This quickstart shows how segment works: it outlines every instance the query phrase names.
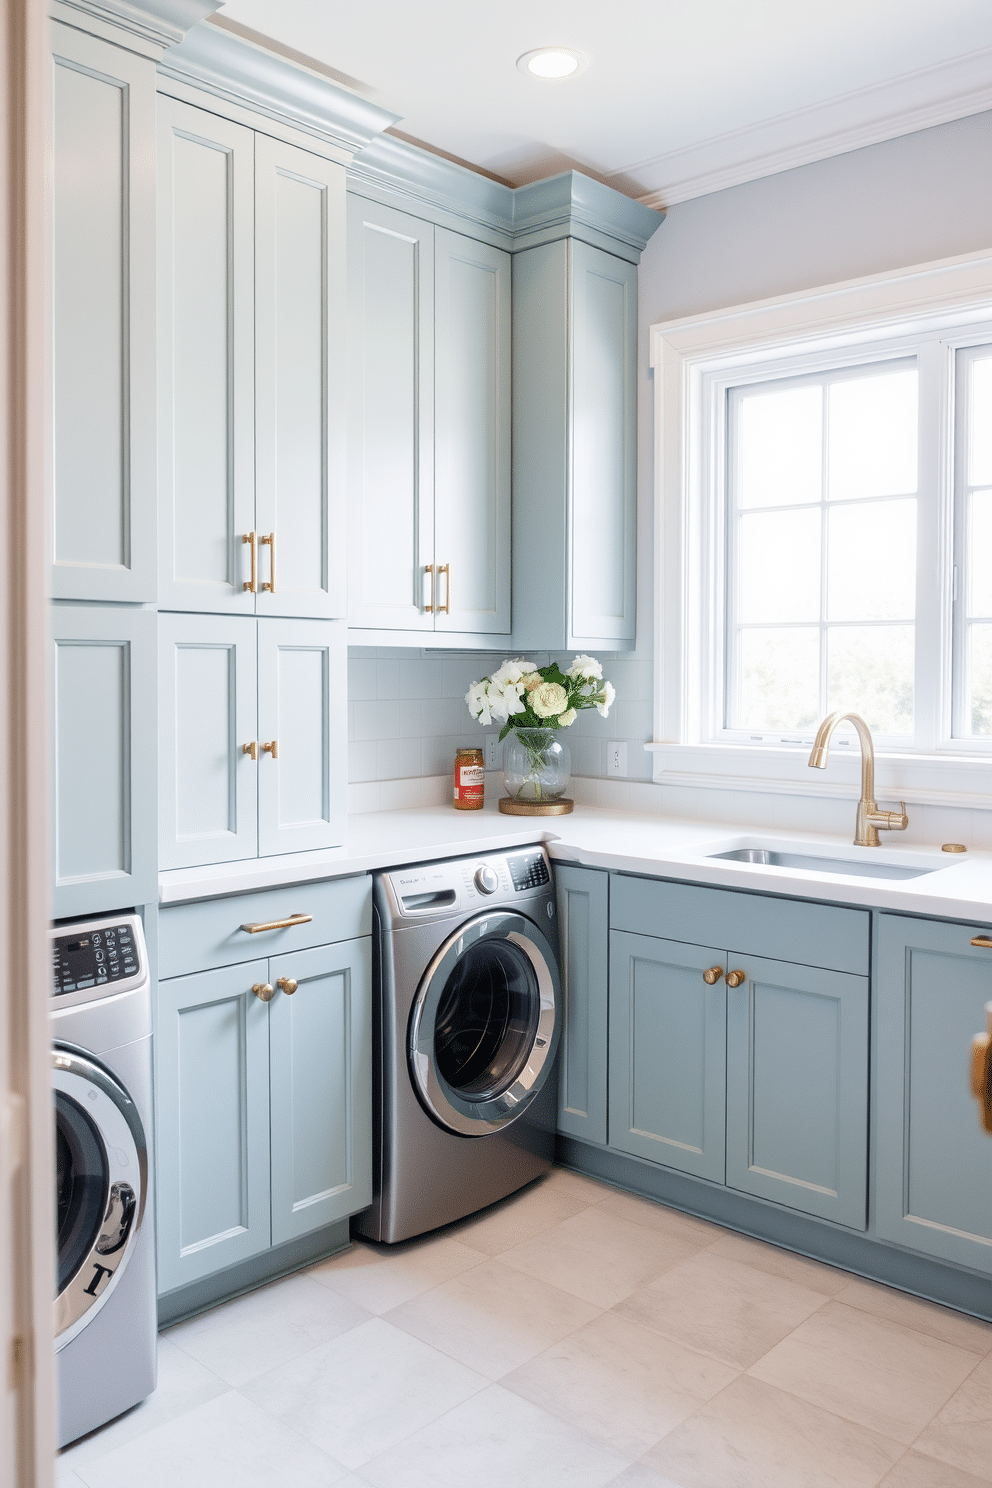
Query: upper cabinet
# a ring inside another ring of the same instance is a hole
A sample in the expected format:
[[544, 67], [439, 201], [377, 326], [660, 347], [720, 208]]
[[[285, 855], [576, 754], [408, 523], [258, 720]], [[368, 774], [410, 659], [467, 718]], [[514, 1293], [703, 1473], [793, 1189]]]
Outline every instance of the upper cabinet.
[[348, 197], [349, 342], [351, 386], [349, 410], [349, 491], [351, 499], [349, 621], [357, 639], [373, 639], [375, 631], [398, 632], [421, 644], [450, 644], [466, 637], [504, 638], [510, 631], [510, 255], [503, 249], [355, 194]]
[[342, 395], [344, 384], [344, 169], [336, 163], [169, 97], [159, 99], [159, 418], [160, 604], [166, 609], [341, 619], [345, 613]]
[[53, 168], [51, 177], [53, 433], [52, 593], [56, 598], [141, 602], [155, 601], [155, 62], [149, 58], [58, 23], [52, 25]]

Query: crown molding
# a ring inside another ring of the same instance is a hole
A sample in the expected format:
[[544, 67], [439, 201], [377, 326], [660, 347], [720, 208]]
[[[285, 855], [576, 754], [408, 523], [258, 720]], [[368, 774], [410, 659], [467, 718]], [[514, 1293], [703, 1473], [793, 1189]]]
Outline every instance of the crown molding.
[[623, 168], [617, 175], [633, 176], [649, 188], [637, 198], [644, 205], [664, 207], [992, 109], [992, 49], [986, 49], [800, 109]]
[[101, 34], [106, 34], [106, 28], [125, 33], [145, 44], [164, 49], [179, 44], [190, 29], [214, 13], [224, 0], [59, 0], [52, 8], [53, 17], [89, 29], [97, 28]]
[[381, 133], [348, 163], [348, 187], [361, 193], [370, 190], [425, 205], [433, 213], [442, 213], [449, 219], [473, 228], [481, 227], [505, 240], [502, 245], [509, 248], [514, 229], [513, 189], [473, 170], [391, 134]]
[[319, 138], [350, 157], [400, 117], [329, 81], [323, 76], [215, 25], [197, 26], [166, 53], [158, 67], [160, 74]]
[[574, 170], [517, 188], [513, 193], [514, 249], [527, 248], [568, 236], [583, 238], [637, 264], [647, 243], [664, 218], [663, 211], [620, 193], [616, 189]]

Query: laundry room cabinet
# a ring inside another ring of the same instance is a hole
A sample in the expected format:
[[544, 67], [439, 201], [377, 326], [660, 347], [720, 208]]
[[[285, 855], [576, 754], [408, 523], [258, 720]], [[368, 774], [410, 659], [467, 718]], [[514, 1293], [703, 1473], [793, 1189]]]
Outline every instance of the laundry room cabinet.
[[558, 1056], [559, 1100], [557, 1130], [584, 1141], [605, 1145], [607, 1141], [607, 1082], [609, 945], [608, 914], [609, 875], [602, 871], [557, 863], [554, 870], [562, 967], [563, 1021]]

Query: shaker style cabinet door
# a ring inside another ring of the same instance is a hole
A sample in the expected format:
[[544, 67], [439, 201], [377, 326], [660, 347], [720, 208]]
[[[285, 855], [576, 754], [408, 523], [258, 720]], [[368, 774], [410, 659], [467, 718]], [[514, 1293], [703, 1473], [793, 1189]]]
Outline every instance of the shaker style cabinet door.
[[348, 416], [349, 563], [349, 626], [410, 632], [433, 631], [435, 579], [427, 570], [434, 561], [434, 229], [429, 222], [348, 194], [348, 313], [350, 362]]
[[556, 864], [555, 875], [562, 968], [563, 1025], [559, 1051], [559, 1081], [558, 1130], [580, 1139], [605, 1145], [607, 1141], [608, 1021], [608, 873], [597, 870]]
[[435, 228], [435, 484], [434, 539], [435, 565], [440, 565], [434, 623], [438, 630], [503, 635], [510, 631], [510, 405], [511, 301], [510, 254], [442, 228]]
[[159, 602], [164, 608], [254, 613], [249, 546], [243, 539], [255, 530], [254, 463], [254, 136], [251, 130], [171, 99], [158, 98], [159, 452]]
[[160, 866], [164, 869], [194, 866], [251, 857], [257, 854], [258, 745], [257, 716], [256, 621], [249, 617], [162, 614], [159, 618], [159, 682], [161, 729], [159, 786]]
[[155, 63], [71, 28], [52, 24], [52, 111], [53, 434], [52, 595], [61, 598], [154, 603], [156, 597], [155, 222]]
[[341, 618], [346, 616], [344, 421], [345, 168], [260, 134], [255, 139], [255, 396], [256, 526], [260, 540], [257, 614]]
[[270, 958], [268, 980], [276, 990], [270, 1005], [270, 1084], [271, 1094], [272, 1244], [281, 1244], [352, 1214], [371, 1204], [371, 942], [367, 937]]
[[53, 914], [57, 917], [104, 912], [157, 900], [155, 784], [156, 763], [155, 614], [149, 609], [55, 604], [52, 608], [53, 868]]

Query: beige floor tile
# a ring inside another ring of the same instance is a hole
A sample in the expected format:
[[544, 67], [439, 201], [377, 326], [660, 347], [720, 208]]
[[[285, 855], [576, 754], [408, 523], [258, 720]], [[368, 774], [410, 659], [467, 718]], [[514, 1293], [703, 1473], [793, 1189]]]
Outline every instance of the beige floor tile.
[[55, 1480], [59, 1488], [86, 1488], [83, 1480], [77, 1473], [68, 1469], [61, 1469], [57, 1458]]
[[909, 1445], [974, 1369], [978, 1355], [831, 1300], [774, 1348], [749, 1371], [755, 1377]]
[[555, 1225], [589, 1207], [589, 1199], [569, 1185], [549, 1179], [531, 1185], [523, 1191], [448, 1229], [447, 1233], [465, 1245], [494, 1257], [527, 1240], [545, 1232]]
[[804, 1488], [873, 1488], [903, 1451], [902, 1446], [879, 1433], [848, 1422], [777, 1389], [743, 1376], [663, 1439], [644, 1456], [645, 1463], [686, 1488]]
[[865, 1311], [983, 1355], [992, 1352], [992, 1324], [875, 1282], [848, 1277], [846, 1286], [835, 1294], [838, 1301]]
[[599, 1205], [586, 1209], [535, 1238], [503, 1253], [504, 1262], [603, 1307], [610, 1307], [630, 1293], [698, 1251], [696, 1242], [636, 1224], [606, 1212]]
[[615, 1314], [605, 1313], [504, 1378], [502, 1385], [599, 1439], [626, 1457], [640, 1457], [651, 1445], [737, 1377], [735, 1369]]
[[598, 1203], [613, 1191], [610, 1185], [586, 1175], [564, 1167], [556, 1166], [546, 1178], [541, 1181], [540, 1190], [560, 1188], [576, 1197], [584, 1197], [588, 1203]]
[[307, 1274], [315, 1281], [345, 1297], [371, 1314], [381, 1314], [449, 1279], [467, 1271], [487, 1258], [485, 1254], [445, 1235], [433, 1235], [394, 1246], [376, 1245], [360, 1241], [352, 1245], [349, 1250], [311, 1268]]
[[984, 1488], [984, 1480], [910, 1450], [882, 1481], [880, 1488]]
[[292, 1484], [294, 1488], [325, 1488], [340, 1481], [346, 1471], [338, 1461], [278, 1422], [233, 1390], [85, 1464], [79, 1471], [87, 1488], [224, 1488], [272, 1488], [276, 1485]]
[[368, 1320], [369, 1312], [304, 1275], [298, 1274], [245, 1295], [169, 1330], [168, 1340], [232, 1385], [238, 1386]]
[[663, 1476], [641, 1462], [634, 1462], [609, 1484], [607, 1488], [684, 1488], [668, 1476]]
[[916, 1451], [975, 1476], [984, 1482], [992, 1482], [992, 1357], [981, 1361], [914, 1444]]
[[617, 1305], [617, 1312], [741, 1369], [753, 1363], [829, 1300], [823, 1294], [704, 1249]]
[[725, 1230], [709, 1248], [715, 1254], [739, 1261], [827, 1295], [836, 1295], [852, 1280], [849, 1273], [751, 1237]]
[[403, 1441], [401, 1445], [364, 1466], [360, 1475], [378, 1488], [465, 1488], [465, 1484], [519, 1488], [600, 1488], [614, 1479], [625, 1464], [622, 1458], [588, 1436], [496, 1384]]
[[353, 1470], [384, 1452], [484, 1387], [489, 1381], [435, 1349], [377, 1317], [242, 1388], [245, 1396]]
[[674, 1236], [694, 1241], [700, 1247], [709, 1245], [728, 1232], [720, 1226], [652, 1200], [617, 1190], [609, 1190], [599, 1205], [606, 1212], [655, 1230], [659, 1230]]
[[495, 1259], [485, 1263], [387, 1313], [386, 1319], [495, 1381], [589, 1321], [599, 1310], [593, 1305]]

